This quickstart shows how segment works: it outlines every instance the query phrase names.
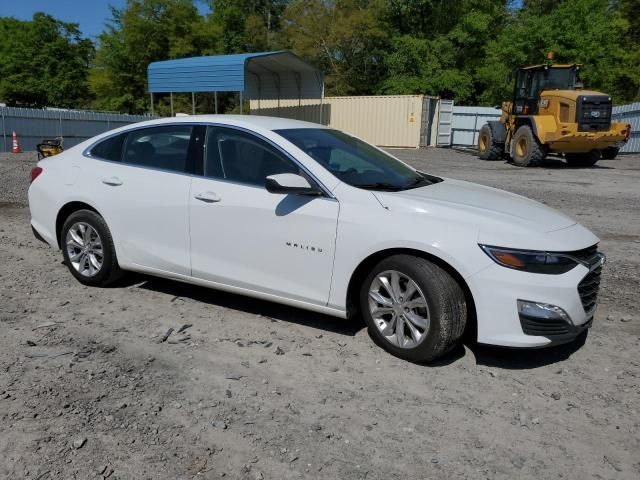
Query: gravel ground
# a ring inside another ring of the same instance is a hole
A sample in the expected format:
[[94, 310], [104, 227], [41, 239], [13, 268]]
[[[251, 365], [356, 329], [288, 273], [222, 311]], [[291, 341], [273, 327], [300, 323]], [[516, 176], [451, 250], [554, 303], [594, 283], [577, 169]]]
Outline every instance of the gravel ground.
[[394, 154], [432, 173], [473, 181], [527, 195], [572, 215], [599, 235], [608, 258], [596, 321], [585, 341], [547, 350], [519, 351], [464, 344], [436, 365], [422, 366], [400, 361], [374, 346], [361, 322], [341, 320], [243, 297], [136, 275], [116, 288], [92, 289], [78, 285], [61, 262], [61, 255], [32, 238], [25, 195], [34, 155], [0, 157], [0, 477], [38, 479], [134, 478], [331, 479], [449, 479], [453, 478], [640, 479], [640, 320], [637, 297], [640, 290], [640, 156], [626, 156], [591, 169], [568, 169], [557, 160], [542, 169], [520, 169], [501, 162], [484, 163], [463, 152], [431, 150], [395, 150]]

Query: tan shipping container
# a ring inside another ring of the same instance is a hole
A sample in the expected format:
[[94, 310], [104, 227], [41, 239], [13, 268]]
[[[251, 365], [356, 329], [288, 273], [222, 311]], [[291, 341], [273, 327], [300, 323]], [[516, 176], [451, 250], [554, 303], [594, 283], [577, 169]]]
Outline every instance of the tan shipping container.
[[424, 98], [421, 94], [420, 95], [327, 97], [322, 100], [300, 100], [296, 99], [264, 100], [250, 100], [251, 114], [275, 116], [303, 120], [323, 124], [342, 130], [378, 146], [416, 148], [420, 146]]

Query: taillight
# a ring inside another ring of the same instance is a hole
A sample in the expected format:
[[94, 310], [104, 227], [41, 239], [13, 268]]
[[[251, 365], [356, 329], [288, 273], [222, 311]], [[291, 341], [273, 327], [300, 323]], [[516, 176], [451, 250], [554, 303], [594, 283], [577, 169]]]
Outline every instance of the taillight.
[[43, 169], [41, 167], [37, 166], [31, 170], [31, 182], [33, 182], [43, 171]]

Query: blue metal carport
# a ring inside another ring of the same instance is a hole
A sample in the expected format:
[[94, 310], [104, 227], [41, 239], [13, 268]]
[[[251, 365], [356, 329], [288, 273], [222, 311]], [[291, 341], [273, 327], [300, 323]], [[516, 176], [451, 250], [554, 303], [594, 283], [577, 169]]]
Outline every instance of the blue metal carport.
[[193, 114], [195, 111], [195, 92], [216, 92], [215, 110], [217, 114], [217, 92], [237, 92], [240, 96], [240, 108], [242, 114], [242, 101], [244, 97], [259, 99], [318, 99], [322, 102], [324, 95], [324, 81], [322, 72], [302, 60], [290, 51], [279, 51], [186, 58], [173, 60], [154, 62], [148, 66], [148, 89], [151, 96], [151, 106], [153, 114], [153, 93], [171, 93], [171, 112], [173, 116], [173, 93], [192, 93]]

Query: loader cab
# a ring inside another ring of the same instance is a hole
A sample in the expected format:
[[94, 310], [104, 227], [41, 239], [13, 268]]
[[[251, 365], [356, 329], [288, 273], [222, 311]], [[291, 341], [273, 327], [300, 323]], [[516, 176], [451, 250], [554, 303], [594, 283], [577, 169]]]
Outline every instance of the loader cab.
[[513, 109], [512, 113], [516, 115], [534, 115], [538, 113], [538, 103], [542, 92], [550, 90], [574, 90], [582, 87], [578, 76], [580, 65], [538, 65], [519, 69], [516, 74], [514, 94]]

